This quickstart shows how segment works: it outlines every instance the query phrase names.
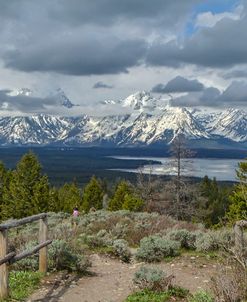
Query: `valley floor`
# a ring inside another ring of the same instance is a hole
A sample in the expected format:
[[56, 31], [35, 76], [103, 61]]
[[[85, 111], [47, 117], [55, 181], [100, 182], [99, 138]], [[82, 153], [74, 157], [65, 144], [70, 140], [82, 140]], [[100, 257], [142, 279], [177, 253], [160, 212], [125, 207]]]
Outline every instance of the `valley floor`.
[[[132, 282], [134, 274], [144, 263], [140, 263], [134, 262], [129, 264], [123, 263], [118, 260], [96, 254], [92, 254], [91, 259], [92, 263], [91, 274], [85, 277], [80, 277], [61, 273], [49, 276], [45, 279], [40, 289], [30, 297], [28, 301], [39, 302], [57, 301], [72, 302], [123, 302], [135, 289]], [[175, 276], [175, 284], [188, 289], [193, 293], [201, 289], [207, 289], [211, 278], [214, 274], [216, 270], [216, 266], [214, 261], [197, 255], [186, 254], [175, 258], [169, 263], [145, 264], [145, 266], [159, 267], [168, 273]]]

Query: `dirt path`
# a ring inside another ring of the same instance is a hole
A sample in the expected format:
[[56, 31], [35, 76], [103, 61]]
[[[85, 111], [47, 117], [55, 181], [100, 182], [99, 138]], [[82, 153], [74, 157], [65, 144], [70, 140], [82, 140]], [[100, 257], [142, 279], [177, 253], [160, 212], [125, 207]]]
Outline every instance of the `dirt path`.
[[[94, 254], [91, 258], [93, 265], [91, 270], [93, 274], [90, 276], [79, 278], [75, 276], [61, 274], [57, 276], [48, 278], [45, 281], [41, 289], [32, 296], [28, 301], [43, 302], [49, 301], [80, 302], [123, 302], [128, 295], [132, 292], [134, 288], [132, 283], [132, 279], [135, 272], [144, 263], [136, 263], [126, 264], [114, 259]], [[163, 269], [168, 272], [175, 275], [175, 283], [188, 289], [193, 292], [203, 288], [207, 288], [209, 281], [215, 270], [215, 265], [202, 257], [181, 256], [174, 259], [172, 262], [153, 265]]]

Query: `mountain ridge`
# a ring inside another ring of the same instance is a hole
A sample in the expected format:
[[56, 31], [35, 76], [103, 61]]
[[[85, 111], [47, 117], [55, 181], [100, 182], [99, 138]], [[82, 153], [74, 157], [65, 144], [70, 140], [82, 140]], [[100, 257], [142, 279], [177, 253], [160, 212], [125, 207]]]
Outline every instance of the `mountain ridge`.
[[45, 145], [78, 146], [144, 146], [165, 145], [170, 144], [178, 134], [183, 133], [189, 141], [193, 141], [193, 145], [199, 144], [210, 145], [214, 144], [247, 146], [247, 111], [243, 109], [227, 109], [217, 112], [206, 112], [189, 108], [175, 107], [165, 104], [161, 104], [164, 100], [158, 100], [152, 97], [149, 93], [142, 91], [130, 96], [126, 99], [114, 102], [106, 102], [105, 105], [110, 106], [121, 105], [130, 109], [129, 113], [99, 116], [91, 116], [84, 114], [73, 117], [59, 116], [44, 114], [38, 114], [27, 116], [14, 116], [0, 117], [0, 146], [16, 145], [21, 146], [26, 145], [47, 146]]

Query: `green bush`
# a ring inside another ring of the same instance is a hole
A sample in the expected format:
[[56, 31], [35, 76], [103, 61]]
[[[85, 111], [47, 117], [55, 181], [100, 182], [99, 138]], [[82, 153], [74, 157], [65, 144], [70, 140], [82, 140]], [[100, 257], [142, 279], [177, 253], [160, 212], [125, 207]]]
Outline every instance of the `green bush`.
[[[185, 301], [184, 299], [180, 300], [181, 298], [185, 298], [189, 295], [188, 294], [189, 291], [183, 288], [179, 287], [175, 286], [177, 287], [173, 287], [166, 291], [162, 292], [157, 292], [149, 290], [143, 290], [139, 292], [137, 292], [129, 296], [125, 302], [156, 302], [177, 301]], [[179, 300], [175, 299], [179, 297]]]
[[76, 271], [82, 273], [86, 272], [90, 264], [88, 260], [85, 256], [79, 254], [72, 250], [68, 243], [66, 241], [60, 240], [54, 240], [51, 245], [48, 251], [49, 251], [49, 268], [57, 271], [61, 270]]
[[133, 294], [128, 297], [125, 301], [126, 302], [163, 302], [170, 301], [171, 296], [170, 296], [169, 292], [155, 292], [147, 290], [145, 290]]
[[200, 291], [196, 293], [189, 299], [189, 302], [214, 302], [214, 300], [212, 296], [208, 293], [204, 291]]
[[[20, 271], [27, 271], [25, 270], [37, 271], [38, 269], [39, 264], [38, 260], [38, 256], [37, 254], [30, 257], [28, 257], [16, 262], [12, 265], [13, 270]], [[29, 241], [21, 246], [20, 248], [19, 246], [18, 253], [19, 253], [25, 250], [30, 250], [34, 248], [38, 243], [37, 241]]]
[[218, 246], [216, 241], [215, 243], [213, 236], [212, 236], [208, 233], [198, 233], [196, 239], [195, 245], [198, 252], [208, 252], [213, 251], [218, 249]]
[[180, 245], [178, 242], [164, 238], [161, 237], [157, 235], [147, 237], [143, 238], [140, 242], [140, 246], [138, 250], [136, 255], [137, 259], [143, 260], [147, 262], [161, 261], [164, 257], [173, 256], [175, 256], [179, 254]]
[[179, 229], [177, 230], [171, 230], [167, 235], [168, 238], [172, 240], [177, 241], [179, 242], [182, 248], [190, 249], [194, 249], [195, 248], [196, 234], [188, 231], [189, 230], [183, 229]]
[[133, 281], [138, 287], [138, 288], [142, 290], [145, 289], [153, 291], [159, 291], [157, 292], [163, 291], [168, 289], [168, 288], [171, 284], [171, 279], [164, 271], [155, 268], [141, 267], [135, 274]]
[[129, 262], [131, 257], [131, 253], [128, 246], [128, 242], [126, 240], [122, 239], [118, 239], [114, 241], [113, 242], [113, 253], [118, 257], [124, 262]]
[[196, 237], [195, 246], [197, 251], [202, 252], [206, 252], [215, 251], [225, 247], [231, 247], [233, 243], [233, 232], [228, 230], [222, 229], [224, 230], [210, 231], [206, 232], [208, 233], [196, 232], [195, 231]]
[[88, 248], [94, 249], [100, 247], [104, 247], [111, 246], [112, 244], [112, 240], [109, 233], [105, 230], [100, 230], [97, 234], [93, 235], [91, 235], [81, 234], [80, 237], [83, 238], [84, 243], [85, 243], [90, 247]]

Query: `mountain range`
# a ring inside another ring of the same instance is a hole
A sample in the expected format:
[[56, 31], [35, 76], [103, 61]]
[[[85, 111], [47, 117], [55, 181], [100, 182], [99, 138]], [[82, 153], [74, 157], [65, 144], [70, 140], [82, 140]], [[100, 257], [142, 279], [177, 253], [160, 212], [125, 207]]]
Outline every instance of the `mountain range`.
[[[244, 109], [227, 109], [214, 111], [203, 108], [189, 108], [173, 107], [162, 101], [151, 96], [148, 92], [143, 91], [133, 94], [125, 99], [116, 101], [112, 100], [101, 102], [100, 106], [115, 106], [118, 108], [123, 108], [122, 113], [112, 115], [98, 116], [89, 116], [84, 114], [74, 117], [54, 116], [45, 114], [41, 114], [26, 116], [4, 116], [0, 117], [0, 145], [5, 146], [16, 145], [20, 146], [25, 145], [32, 145], [43, 146], [47, 145], [64, 146], [160, 146], [169, 144], [178, 134], [183, 133], [194, 147], [228, 147], [247, 148], [247, 111]], [[68, 109], [75, 105], [70, 101], [62, 90], [59, 90], [60, 104]], [[29, 91], [24, 89], [22, 92], [28, 96]]]

